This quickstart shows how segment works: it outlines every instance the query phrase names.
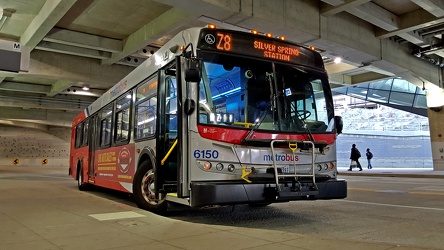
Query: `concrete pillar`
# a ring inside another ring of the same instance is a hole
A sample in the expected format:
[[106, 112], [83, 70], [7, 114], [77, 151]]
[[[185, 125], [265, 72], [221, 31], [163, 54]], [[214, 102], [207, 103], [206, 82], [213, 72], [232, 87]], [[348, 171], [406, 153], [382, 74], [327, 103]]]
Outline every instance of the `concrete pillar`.
[[431, 146], [432, 150], [433, 168], [436, 171], [444, 171], [444, 93], [442, 89], [432, 90], [427, 90], [427, 100], [429, 125]]

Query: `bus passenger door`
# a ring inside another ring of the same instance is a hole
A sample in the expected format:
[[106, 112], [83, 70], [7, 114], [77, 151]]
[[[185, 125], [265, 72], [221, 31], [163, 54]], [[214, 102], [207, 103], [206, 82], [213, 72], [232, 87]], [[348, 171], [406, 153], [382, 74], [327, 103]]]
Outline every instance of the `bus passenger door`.
[[180, 144], [178, 140], [178, 108], [177, 87], [175, 65], [169, 65], [159, 72], [158, 106], [157, 115], [158, 120], [157, 125], [158, 139], [156, 143], [156, 164], [155, 179], [156, 193], [173, 193], [177, 192], [177, 173], [180, 164], [179, 147]]
[[89, 133], [89, 143], [90, 141], [89, 150], [89, 154], [88, 173], [87, 171], [88, 176], [88, 180], [94, 180], [95, 172], [94, 164], [95, 162], [95, 153], [97, 145], [97, 137], [98, 139], [97, 133], [99, 133], [97, 127], [98, 127], [97, 123], [98, 119], [97, 115], [95, 115], [90, 118], [89, 126], [90, 128]]

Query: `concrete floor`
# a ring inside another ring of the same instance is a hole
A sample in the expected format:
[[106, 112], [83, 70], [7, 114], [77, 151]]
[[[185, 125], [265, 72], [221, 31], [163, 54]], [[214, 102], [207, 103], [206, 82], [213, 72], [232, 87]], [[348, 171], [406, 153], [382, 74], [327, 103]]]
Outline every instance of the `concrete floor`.
[[[331, 250], [340, 249], [382, 249], [431, 249], [414, 246], [404, 246], [382, 243], [376, 244], [372, 243], [324, 238], [317, 236], [251, 228], [200, 224], [186, 222], [156, 215], [138, 208], [130, 202], [125, 203], [101, 196], [95, 192], [82, 192], [77, 189], [76, 182], [67, 175], [67, 168], [49, 167], [0, 167], [0, 249], [143, 249], [283, 249], [327, 249]], [[409, 170], [401, 171], [397, 169], [395, 174], [444, 178], [444, 172]], [[391, 170], [370, 170], [347, 172], [345, 168], [339, 170], [340, 174], [393, 174]]]

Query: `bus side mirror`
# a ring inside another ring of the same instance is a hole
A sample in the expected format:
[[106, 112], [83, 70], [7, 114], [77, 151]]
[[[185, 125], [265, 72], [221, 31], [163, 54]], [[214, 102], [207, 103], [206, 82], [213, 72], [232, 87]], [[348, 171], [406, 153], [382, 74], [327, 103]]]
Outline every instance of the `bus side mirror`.
[[336, 129], [337, 133], [337, 134], [341, 134], [343, 129], [343, 120], [341, 116], [335, 116], [334, 119]]
[[192, 113], [195, 109], [195, 101], [189, 98], [186, 98], [184, 107], [184, 112], [188, 115], [192, 114]]
[[200, 71], [199, 67], [200, 69], [199, 61], [197, 60], [190, 60], [189, 63], [189, 67], [186, 69], [185, 74], [185, 81], [188, 82], [200, 82], [201, 80]]

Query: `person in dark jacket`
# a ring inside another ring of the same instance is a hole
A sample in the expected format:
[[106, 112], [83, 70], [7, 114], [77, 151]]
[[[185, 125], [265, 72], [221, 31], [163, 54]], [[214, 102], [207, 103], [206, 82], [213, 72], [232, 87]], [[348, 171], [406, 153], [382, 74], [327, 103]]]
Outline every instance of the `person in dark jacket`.
[[372, 169], [371, 160], [373, 157], [373, 155], [369, 148], [368, 147], [366, 151], [366, 155], [368, 162], [368, 169]]
[[[357, 149], [355, 144], [353, 144], [351, 150], [350, 158], [352, 161], [356, 161], [357, 165], [357, 166], [360, 170], [358, 171], [362, 171], [362, 169], [361, 165], [359, 161], [359, 159], [361, 156], [361, 155], [358, 149]], [[352, 168], [350, 164], [350, 169], [349, 167], [348, 171], [352, 171]]]

